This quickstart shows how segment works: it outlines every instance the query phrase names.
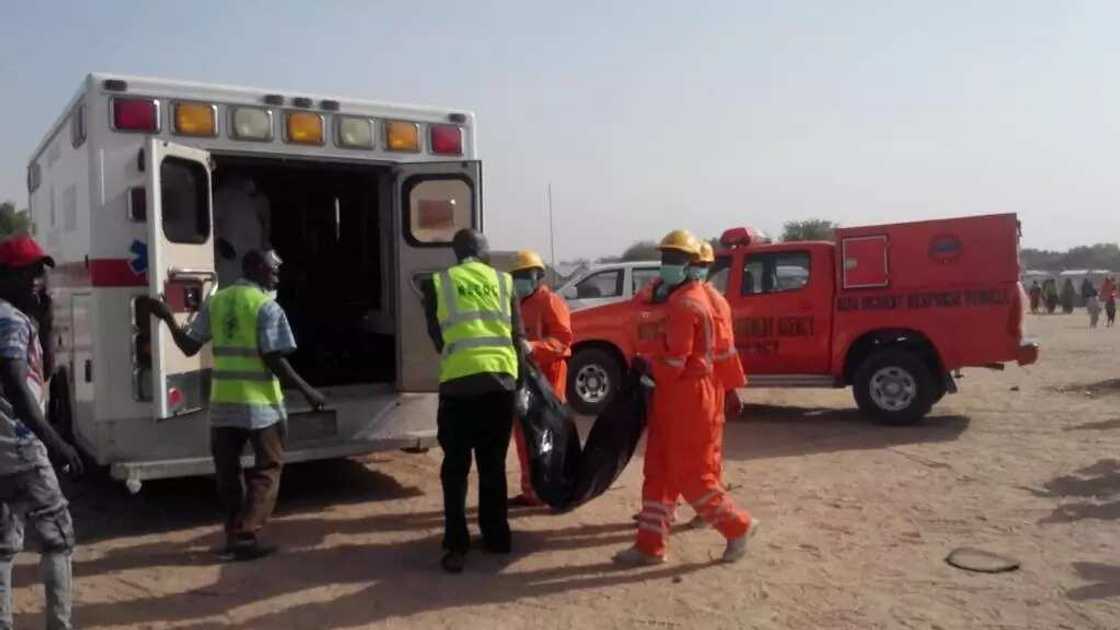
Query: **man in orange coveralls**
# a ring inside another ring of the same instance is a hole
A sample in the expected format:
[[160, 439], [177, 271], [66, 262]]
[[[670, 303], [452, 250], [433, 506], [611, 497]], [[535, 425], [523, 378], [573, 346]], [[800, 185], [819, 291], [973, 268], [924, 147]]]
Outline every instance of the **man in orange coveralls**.
[[[515, 291], [520, 299], [521, 317], [533, 360], [552, 386], [555, 393], [561, 400], [565, 399], [567, 376], [567, 358], [571, 357], [572, 332], [569, 308], [563, 298], [553, 292], [543, 282], [545, 266], [537, 252], [526, 250], [517, 253], [511, 270]], [[513, 434], [521, 469], [521, 494], [509, 500], [509, 507], [526, 507], [544, 505], [535, 495], [531, 483], [528, 451], [520, 423], [515, 421]]]
[[[728, 416], [735, 417], [742, 411], [742, 403], [736, 390], [747, 385], [747, 379], [740, 361], [734, 339], [732, 310], [724, 295], [708, 281], [708, 273], [715, 260], [713, 247], [703, 240], [700, 244], [699, 260], [688, 268], [689, 278], [701, 282], [708, 296], [715, 320], [713, 371], [720, 385], [719, 393], [724, 400], [717, 406], [722, 412], [714, 446], [714, 456], [719, 464], [719, 479], [723, 480], [722, 464], [724, 427]], [[699, 513], [689, 524], [695, 528], [704, 528], [707, 524]]]
[[[643, 343], [640, 349], [647, 354], [655, 384], [648, 426], [647, 459], [646, 473], [653, 472], [656, 477], [643, 483], [643, 504], [635, 546], [615, 555], [616, 563], [633, 566], [664, 563], [671, 516], [678, 496], [683, 496], [701, 516], [728, 540], [722, 560], [735, 563], [745, 555], [748, 536], [758, 527], [748, 514], [738, 509], [719, 483], [720, 463], [715, 451], [723, 413], [722, 384], [714, 373], [716, 323], [708, 294], [699, 281], [688, 278], [688, 268], [700, 258], [700, 242], [685, 230], [675, 230], [661, 240], [661, 287], [653, 293], [665, 295], [665, 305], [651, 316], [661, 320], [656, 325], [659, 333], [653, 343]], [[639, 327], [648, 327], [651, 313], [640, 313]]]
[[[727, 416], [737, 417], [742, 411], [742, 402], [735, 390], [745, 386], [747, 381], [734, 341], [733, 318], [731, 307], [722, 293], [708, 281], [708, 272], [715, 261], [713, 247], [708, 243], [702, 240], [699, 245], [700, 256], [687, 270], [689, 279], [701, 282], [708, 295], [715, 319], [713, 370], [721, 386], [719, 392], [725, 400], [716, 407], [723, 410], [714, 447], [714, 455], [720, 464], [720, 478], [722, 482], [723, 431]], [[663, 290], [659, 292], [660, 281], [656, 279], [643, 288], [635, 298], [635, 303], [643, 305], [648, 313], [645, 317], [653, 321], [660, 319], [653, 311], [658, 303], [664, 303], [666, 296]], [[659, 475], [666, 465], [660, 450], [661, 444], [654, 443], [655, 450], [651, 450], [651, 441], [647, 438], [645, 471], [646, 483], [659, 483]], [[698, 513], [688, 525], [693, 528], [704, 528], [709, 525]], [[639, 330], [639, 354], [642, 354], [642, 335]], [[675, 508], [670, 517], [670, 522], [675, 521]], [[633, 519], [638, 520], [642, 517], [640, 511]]]

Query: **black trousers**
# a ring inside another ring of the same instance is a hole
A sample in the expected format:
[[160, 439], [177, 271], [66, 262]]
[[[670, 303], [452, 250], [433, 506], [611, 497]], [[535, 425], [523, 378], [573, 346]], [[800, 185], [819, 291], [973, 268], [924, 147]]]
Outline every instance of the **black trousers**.
[[509, 551], [511, 538], [507, 508], [506, 456], [512, 428], [514, 396], [512, 392], [499, 391], [471, 396], [440, 396], [438, 416], [438, 440], [444, 452], [441, 475], [444, 498], [445, 532], [442, 546], [449, 551], [466, 552], [470, 545], [465, 509], [472, 452], [477, 463], [479, 479], [479, 525], [486, 548], [497, 551]]
[[[284, 458], [284, 427], [282, 422], [259, 430], [252, 430], [229, 427], [211, 427], [211, 448], [215, 466], [218, 492], [225, 509], [225, 528], [228, 544], [244, 539], [254, 539], [273, 513], [277, 501]], [[241, 458], [246, 442], [251, 443], [255, 456], [255, 465], [249, 469], [242, 471]]]

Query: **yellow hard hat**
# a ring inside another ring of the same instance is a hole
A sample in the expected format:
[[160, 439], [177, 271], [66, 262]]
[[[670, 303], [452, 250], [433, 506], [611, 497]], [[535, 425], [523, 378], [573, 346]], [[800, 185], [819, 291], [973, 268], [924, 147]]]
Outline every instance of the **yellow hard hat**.
[[715, 261], [714, 250], [710, 243], [706, 241], [701, 241], [699, 249], [700, 250], [698, 260], [699, 263], [708, 264], [713, 264]]
[[510, 268], [510, 272], [526, 270], [534, 268], [544, 270], [545, 266], [540, 256], [535, 252], [531, 250], [521, 250], [516, 253], [512, 267]]
[[661, 241], [658, 246], [658, 250], [673, 250], [685, 253], [695, 258], [700, 255], [700, 242], [688, 230], [678, 229], [667, 234]]

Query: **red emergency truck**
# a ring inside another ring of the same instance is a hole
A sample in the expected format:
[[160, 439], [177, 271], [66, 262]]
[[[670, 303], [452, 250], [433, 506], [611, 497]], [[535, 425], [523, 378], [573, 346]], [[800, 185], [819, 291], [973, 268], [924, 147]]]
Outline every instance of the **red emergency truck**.
[[[832, 242], [771, 242], [750, 228], [728, 229], [708, 279], [724, 293], [733, 309], [736, 344], [752, 387], [853, 387], [856, 404], [867, 414], [890, 423], [912, 422], [924, 416], [946, 393], [957, 391], [952, 374], [963, 367], [1002, 368], [1008, 361], [1028, 366], [1038, 359], [1038, 346], [1023, 335], [1025, 297], [1019, 279], [1019, 222], [1013, 213], [838, 229]], [[637, 299], [573, 313], [574, 343], [568, 399], [579, 412], [595, 413], [610, 399], [623, 368], [635, 352], [638, 326], [652, 317], [652, 306]]]

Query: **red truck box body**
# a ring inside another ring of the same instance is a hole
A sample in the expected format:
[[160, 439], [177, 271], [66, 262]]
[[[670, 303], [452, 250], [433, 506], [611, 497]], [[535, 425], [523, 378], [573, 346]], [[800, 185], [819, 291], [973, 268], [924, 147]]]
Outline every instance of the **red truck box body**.
[[[1019, 360], [1020, 339], [1017, 332], [1022, 306], [1019, 281], [1018, 222], [1014, 213], [963, 218], [838, 229], [835, 244], [843, 259], [838, 268], [836, 309], [833, 345], [833, 371], [843, 364], [843, 357], [850, 344], [869, 330], [898, 326], [917, 329], [934, 342], [946, 370]], [[883, 266], [875, 246], [885, 251], [886, 269], [880, 286], [868, 286], [863, 268]]]

